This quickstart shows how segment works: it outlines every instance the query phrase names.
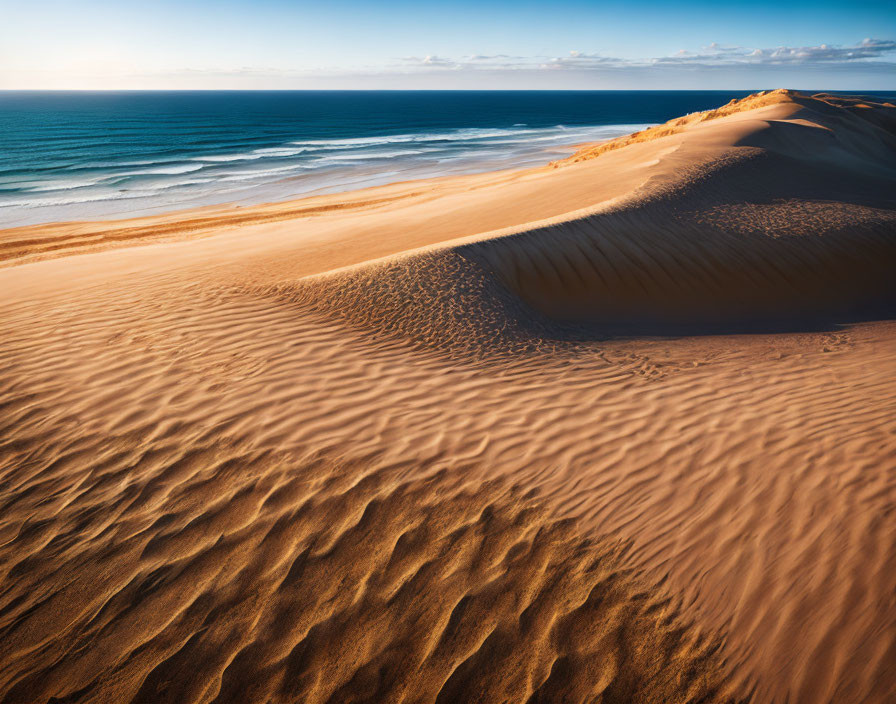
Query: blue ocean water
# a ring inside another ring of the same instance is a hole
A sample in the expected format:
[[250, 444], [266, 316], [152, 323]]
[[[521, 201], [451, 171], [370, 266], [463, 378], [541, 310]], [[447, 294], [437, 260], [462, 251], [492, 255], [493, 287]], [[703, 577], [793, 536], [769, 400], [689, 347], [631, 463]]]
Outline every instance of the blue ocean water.
[[719, 106], [749, 91], [557, 91], [371, 91], [203, 92], [0, 92], [0, 227], [64, 220], [111, 218], [226, 202], [253, 203], [422, 177], [548, 163], [579, 143], [614, 137], [687, 113]]

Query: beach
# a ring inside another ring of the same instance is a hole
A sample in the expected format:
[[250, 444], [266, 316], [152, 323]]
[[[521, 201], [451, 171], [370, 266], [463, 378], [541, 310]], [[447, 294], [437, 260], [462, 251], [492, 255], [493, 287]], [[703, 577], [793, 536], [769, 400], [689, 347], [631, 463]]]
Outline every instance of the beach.
[[573, 153], [576, 144], [612, 139], [688, 112], [702, 110], [747, 94], [743, 91], [598, 92], [590, 91], [432, 91], [325, 91], [37, 92], [3, 92], [0, 96], [0, 229], [51, 222], [110, 220], [216, 205], [253, 205], [418, 179], [541, 165]]
[[565, 154], [548, 165], [407, 181], [269, 204], [205, 206], [121, 220], [33, 224], [0, 232], [0, 702], [358, 702], [362, 701], [885, 702], [896, 698], [896, 286], [896, 107], [886, 100], [778, 90], [762, 93]]

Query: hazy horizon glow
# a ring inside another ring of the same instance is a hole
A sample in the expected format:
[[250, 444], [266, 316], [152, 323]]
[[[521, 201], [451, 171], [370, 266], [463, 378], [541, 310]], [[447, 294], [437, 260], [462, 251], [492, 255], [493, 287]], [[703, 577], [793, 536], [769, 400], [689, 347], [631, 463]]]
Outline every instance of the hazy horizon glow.
[[526, 1], [442, 2], [426, 6], [401, 0], [385, 0], [377, 4], [347, 0], [322, 5], [280, 0], [196, 0], [181, 3], [167, 0], [144, 6], [88, 0], [78, 3], [37, 0], [6, 8], [0, 34], [0, 89], [601, 89], [752, 89], [783, 86], [810, 89], [896, 90], [896, 6], [891, 2], [733, 2], [723, 5], [706, 1], [625, 3], [560, 0], [550, 5]]

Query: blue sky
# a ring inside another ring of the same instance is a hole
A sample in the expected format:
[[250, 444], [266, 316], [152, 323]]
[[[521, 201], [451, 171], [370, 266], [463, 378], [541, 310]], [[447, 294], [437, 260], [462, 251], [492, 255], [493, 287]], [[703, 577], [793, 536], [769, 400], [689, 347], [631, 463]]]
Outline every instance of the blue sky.
[[0, 88], [116, 89], [285, 88], [571, 88], [594, 89], [719, 88], [896, 89], [896, 1], [734, 2], [692, 0], [677, 2], [488, 1], [428, 2], [336, 0], [332, 2], [287, 2], [283, 0], [158, 0], [152, 3], [60, 0], [0, 0]]

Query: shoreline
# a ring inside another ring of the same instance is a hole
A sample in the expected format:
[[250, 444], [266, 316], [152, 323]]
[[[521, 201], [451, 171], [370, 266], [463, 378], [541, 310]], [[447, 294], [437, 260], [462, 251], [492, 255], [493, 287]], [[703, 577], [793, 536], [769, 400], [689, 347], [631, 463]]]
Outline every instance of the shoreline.
[[[248, 133], [240, 145], [222, 143], [221, 148], [167, 150], [129, 159], [120, 146], [103, 161], [103, 145], [85, 144], [59, 169], [42, 169], [39, 164], [53, 157], [52, 151], [33, 157], [35, 171], [27, 176], [20, 175], [31, 166], [13, 140], [12, 152], [8, 160], [0, 159], [0, 181], [5, 181], [0, 198], [0, 227], [5, 229], [58, 222], [104, 221], [163, 214], [171, 211], [228, 205], [249, 206], [350, 191], [397, 182], [541, 166], [582, 142], [602, 141], [645, 127], [641, 124], [628, 123], [544, 127], [446, 128], [434, 131], [423, 128], [405, 133], [363, 135], [363, 121], [358, 129], [362, 137], [287, 140], [277, 146], [259, 146]], [[159, 134], [156, 141], [165, 141], [166, 135]]]
[[[432, 177], [392, 181], [387, 183], [314, 195], [300, 195], [284, 199], [250, 204], [231, 202], [167, 210], [163, 212], [119, 218], [55, 221], [0, 229], [0, 268], [64, 256], [108, 249], [213, 236], [217, 232], [239, 227], [272, 224], [338, 214], [349, 211], [363, 211], [388, 205], [399, 206], [465, 191], [487, 189], [551, 172], [556, 159], [540, 165], [447, 174]], [[613, 141], [608, 139], [565, 145], [552, 150], [571, 156], [580, 150]], [[525, 224], [524, 219], [508, 218], [498, 228]], [[571, 209], [576, 210], [593, 204], [587, 199], [579, 199]], [[546, 216], [536, 215], [533, 220], [564, 214], [553, 207]]]

